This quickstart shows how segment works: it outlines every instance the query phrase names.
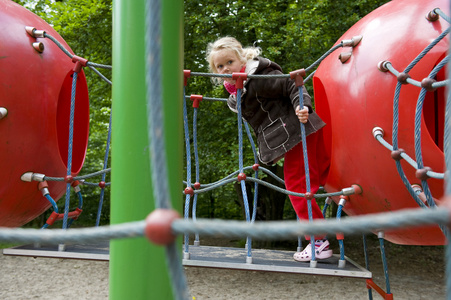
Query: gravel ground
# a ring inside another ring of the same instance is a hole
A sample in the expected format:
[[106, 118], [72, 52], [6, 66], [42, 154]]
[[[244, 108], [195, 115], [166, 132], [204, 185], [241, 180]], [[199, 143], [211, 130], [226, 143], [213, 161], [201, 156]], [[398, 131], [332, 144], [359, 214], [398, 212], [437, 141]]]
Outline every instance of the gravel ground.
[[[311, 299], [369, 299], [364, 279], [344, 278], [338, 277], [236, 270], [189, 267], [185, 270], [191, 294], [196, 300], [209, 299], [299, 299], [307, 297]], [[108, 299], [108, 262], [66, 259], [24, 257], [0, 255], [0, 299]], [[391, 244], [387, 242], [385, 246], [388, 260], [391, 291], [396, 299], [446, 299], [444, 279], [444, 247], [404, 246]], [[369, 240], [370, 263], [373, 279], [378, 285], [385, 289], [385, 284], [377, 240]], [[364, 258], [357, 249], [351, 247], [346, 255], [364, 266]], [[383, 299], [374, 292], [374, 299]], [[332, 240], [334, 252], [339, 252]]]

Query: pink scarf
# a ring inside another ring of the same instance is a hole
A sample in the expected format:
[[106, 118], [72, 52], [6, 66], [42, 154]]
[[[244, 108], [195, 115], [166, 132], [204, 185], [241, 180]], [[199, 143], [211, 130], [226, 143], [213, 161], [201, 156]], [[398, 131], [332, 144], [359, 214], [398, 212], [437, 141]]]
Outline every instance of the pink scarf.
[[[228, 81], [224, 81], [223, 84], [225, 88], [229, 93], [229, 94], [237, 96], [237, 89], [235, 85], [227, 82]], [[246, 67], [247, 66], [243, 66], [243, 67], [240, 71], [240, 72], [244, 72]]]
[[236, 97], [237, 93], [237, 90], [235, 85], [230, 83], [226, 81], [224, 81], [224, 84], [223, 82], [225, 89], [230, 93], [228, 94], [235, 95]]

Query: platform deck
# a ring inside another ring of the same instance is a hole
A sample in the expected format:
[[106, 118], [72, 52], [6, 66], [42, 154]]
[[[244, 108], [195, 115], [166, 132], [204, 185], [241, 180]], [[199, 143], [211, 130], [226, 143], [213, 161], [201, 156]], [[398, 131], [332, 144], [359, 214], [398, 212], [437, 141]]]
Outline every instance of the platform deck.
[[[189, 246], [189, 259], [183, 259], [183, 266], [217, 268], [258, 271], [296, 273], [305, 274], [362, 278], [368, 279], [372, 278], [372, 273], [345, 256], [346, 262], [344, 268], [338, 268], [339, 259], [339, 255], [334, 255], [328, 259], [318, 261], [315, 268], [310, 267], [310, 262], [297, 262], [292, 259], [293, 251], [272, 250], [264, 249], [252, 249], [252, 256], [251, 263], [246, 263], [247, 259], [247, 250], [240, 248], [221, 247], [209, 246]], [[69, 245], [64, 245], [65, 251], [58, 251], [59, 246], [43, 246], [27, 245], [3, 249], [3, 255], [40, 257], [74, 259], [109, 261], [109, 242], [102, 242], [104, 243], [85, 245], [81, 244]]]

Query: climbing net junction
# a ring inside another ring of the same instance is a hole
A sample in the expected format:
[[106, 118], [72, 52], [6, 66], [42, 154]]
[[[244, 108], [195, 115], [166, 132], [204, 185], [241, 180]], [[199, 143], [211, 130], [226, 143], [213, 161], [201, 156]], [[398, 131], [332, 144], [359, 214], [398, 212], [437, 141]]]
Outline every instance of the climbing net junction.
[[[226, 100], [195, 95], [183, 96], [183, 111], [187, 167], [186, 187], [183, 192], [185, 196], [184, 213], [183, 219], [172, 209], [168, 197], [167, 173], [163, 127], [162, 93], [159, 81], [161, 77], [160, 48], [152, 42], [160, 38], [161, 28], [158, 18], [153, 17], [150, 8], [146, 37], [146, 56], [155, 58], [147, 61], [146, 70], [148, 131], [155, 205], [156, 209], [145, 220], [108, 226], [99, 226], [100, 214], [103, 201], [103, 189], [111, 184], [105, 181], [105, 175], [111, 170], [107, 167], [111, 130], [109, 130], [103, 170], [92, 174], [72, 177], [71, 162], [73, 127], [71, 122], [67, 175], [62, 177], [53, 177], [31, 172], [23, 174], [22, 181], [40, 181], [39, 187], [43, 195], [52, 205], [54, 211], [44, 227], [52, 225], [55, 220], [63, 219], [63, 229], [45, 230], [14, 228], [0, 228], [0, 242], [56, 244], [96, 242], [100, 240], [146, 237], [153, 243], [166, 247], [167, 261], [172, 280], [174, 293], [180, 299], [190, 299], [178, 250], [174, 242], [177, 235], [184, 235], [183, 260], [189, 260], [189, 235], [195, 235], [195, 243], [199, 243], [199, 235], [221, 237], [246, 238], [247, 263], [252, 264], [252, 239], [263, 240], [282, 240], [309, 236], [312, 240], [316, 234], [336, 234], [340, 244], [340, 258], [339, 267], [344, 267], [344, 258], [343, 236], [378, 232], [382, 244], [384, 230], [438, 224], [448, 239], [448, 225], [451, 221], [451, 198], [446, 195], [438, 206], [428, 186], [427, 178], [445, 179], [445, 175], [426, 168], [423, 163], [421, 144], [421, 114], [425, 93], [448, 85], [448, 80], [434, 81], [435, 74], [448, 64], [448, 55], [434, 68], [427, 78], [418, 81], [410, 78], [409, 72], [435, 45], [449, 34], [450, 28], [446, 29], [419, 54], [406, 69], [400, 72], [388, 61], [381, 62], [378, 67], [382, 71], [391, 73], [398, 78], [393, 104], [393, 144], [388, 143], [384, 138], [384, 130], [377, 127], [373, 130], [374, 137], [390, 151], [405, 186], [418, 204], [419, 208], [341, 218], [341, 212], [349, 195], [363, 193], [358, 182], [335, 193], [311, 194], [304, 124], [300, 123], [301, 128], [307, 191], [303, 193], [298, 193], [281, 188], [259, 179], [262, 172], [283, 184], [283, 180], [258, 164], [257, 152], [247, 123], [243, 121], [241, 113], [241, 100], [243, 84], [249, 78], [289, 77], [294, 80], [299, 90], [300, 103], [303, 103], [303, 84], [314, 75], [313, 69], [326, 57], [341, 47], [356, 47], [363, 37], [359, 36], [343, 41], [332, 48], [307, 68], [276, 76], [239, 74], [222, 75], [184, 70], [185, 86], [191, 76], [234, 78], [237, 83], [237, 118], [239, 149], [238, 169], [226, 177], [212, 183], [200, 183], [200, 174], [197, 141], [197, 114], [201, 100], [222, 101]], [[237, 181], [241, 184], [246, 220], [241, 221], [196, 218], [197, 195]], [[290, 221], [268, 222], [255, 222], [259, 185], [263, 185], [285, 194], [307, 198], [309, 222]], [[420, 88], [415, 121], [416, 138], [415, 143], [416, 155], [414, 160], [398, 147], [399, 97], [400, 91], [406, 83]], [[99, 186], [102, 190], [96, 227], [65, 230], [80, 215], [83, 205], [79, 184], [91, 186]], [[96, 64], [70, 53], [54, 38], [44, 31], [29, 27], [26, 31], [35, 38], [46, 38], [54, 42], [74, 63], [73, 92], [77, 83], [77, 74], [87, 66], [109, 84], [110, 80], [100, 73], [97, 68], [111, 69], [111, 66]], [[335, 196], [340, 198], [336, 219], [312, 220], [311, 200], [325, 198], [323, 214]], [[65, 181], [67, 186], [64, 213], [60, 214], [55, 202], [49, 195], [47, 181]], [[193, 100], [193, 136], [195, 164], [195, 182], [192, 184], [191, 140], [188, 126], [187, 99]], [[420, 173], [422, 188], [412, 185], [406, 177], [401, 164], [402, 158]], [[243, 166], [243, 125], [253, 150], [255, 162], [250, 166]], [[447, 245], [447, 283], [448, 297], [451, 297], [451, 249]], [[254, 182], [254, 194], [252, 215], [247, 199], [245, 181]], [[79, 205], [74, 212], [69, 212], [70, 188], [74, 188], [79, 198]], [[446, 111], [444, 144], [449, 145], [449, 102]], [[439, 9], [434, 9], [429, 15], [441, 17], [449, 23], [449, 18]], [[449, 147], [444, 147], [447, 170], [451, 165]], [[391, 295], [387, 279], [387, 291], [383, 292], [369, 280], [368, 284], [382, 294]], [[103, 179], [98, 183], [89, 182], [85, 179], [100, 175]], [[71, 120], [74, 116], [75, 91], [71, 98]], [[315, 250], [312, 252], [311, 268], [316, 268]], [[451, 187], [447, 183], [446, 194], [450, 195]], [[246, 175], [246, 171], [253, 171], [253, 176]]]

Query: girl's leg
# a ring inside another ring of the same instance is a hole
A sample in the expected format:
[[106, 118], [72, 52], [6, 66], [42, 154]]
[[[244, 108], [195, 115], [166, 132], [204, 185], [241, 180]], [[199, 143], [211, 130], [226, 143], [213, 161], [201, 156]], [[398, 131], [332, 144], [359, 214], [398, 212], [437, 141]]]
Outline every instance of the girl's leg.
[[[302, 143], [300, 143], [291, 150], [285, 154], [284, 171], [284, 177], [286, 189], [293, 192], [302, 193], [306, 193], [306, 178], [305, 174], [303, 152]], [[311, 193], [316, 193], [320, 186], [320, 176], [318, 168], [318, 161], [316, 157], [317, 147], [317, 142], [318, 136], [316, 132], [306, 137], [310, 180], [310, 189]], [[307, 201], [304, 197], [300, 197], [289, 195], [290, 200], [295, 211], [299, 218], [304, 220], [308, 220], [308, 210]], [[314, 198], [311, 201], [313, 219], [323, 218], [322, 213]]]

